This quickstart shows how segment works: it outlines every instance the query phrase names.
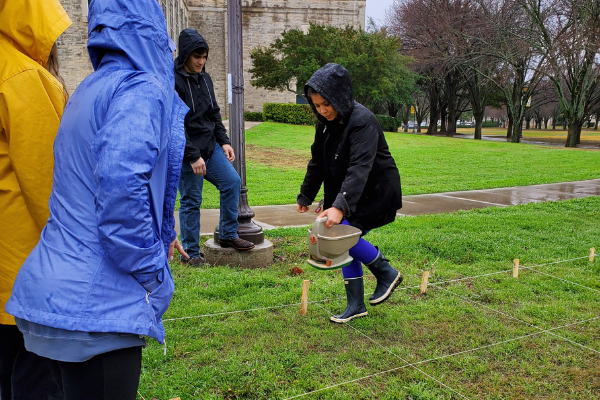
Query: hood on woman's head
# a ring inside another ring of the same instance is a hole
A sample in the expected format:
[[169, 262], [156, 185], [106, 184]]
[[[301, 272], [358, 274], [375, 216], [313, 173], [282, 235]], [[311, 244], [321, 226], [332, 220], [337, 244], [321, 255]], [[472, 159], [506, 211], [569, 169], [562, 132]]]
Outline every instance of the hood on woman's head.
[[308, 93], [308, 89], [311, 88], [322, 96], [326, 100], [330, 103], [332, 107], [336, 110], [343, 121], [347, 121], [354, 108], [354, 103], [352, 81], [349, 73], [343, 66], [333, 63], [329, 63], [315, 72], [304, 87], [306, 97], [314, 112], [320, 120], [324, 120], [317, 112]]
[[0, 0], [0, 36], [5, 36], [9, 38], [18, 50], [44, 67], [46, 67], [51, 50], [58, 37], [72, 24], [70, 19], [58, 0], [28, 0], [8, 1]]

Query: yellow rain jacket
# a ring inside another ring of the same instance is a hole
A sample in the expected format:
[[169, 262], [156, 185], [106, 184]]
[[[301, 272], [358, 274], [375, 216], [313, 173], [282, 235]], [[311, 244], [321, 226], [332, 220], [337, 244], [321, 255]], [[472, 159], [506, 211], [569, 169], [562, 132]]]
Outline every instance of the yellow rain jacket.
[[49, 215], [48, 202], [52, 187], [53, 155], [52, 147], [65, 104], [65, 98], [61, 84], [45, 69], [52, 46], [63, 31], [72, 23], [58, 0], [0, 0], [0, 324], [15, 324], [13, 317], [5, 312], [5, 304], [10, 296], [15, 278], [23, 262], [37, 243]]

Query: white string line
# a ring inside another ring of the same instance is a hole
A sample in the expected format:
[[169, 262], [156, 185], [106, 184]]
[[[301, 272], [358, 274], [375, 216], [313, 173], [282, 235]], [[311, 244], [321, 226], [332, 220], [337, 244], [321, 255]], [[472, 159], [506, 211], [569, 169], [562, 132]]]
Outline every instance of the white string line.
[[[423, 370], [413, 365], [408, 361], [397, 354], [387, 347], [381, 344], [370, 337], [358, 329], [346, 322], [344, 322], [344, 326], [345, 325], [351, 328], [363, 336], [376, 345], [380, 347], [392, 355], [404, 362], [406, 366], [409, 366], [420, 372], [437, 383], [455, 393], [461, 397], [468, 400], [468, 398], [452, 388], [437, 379]], [[330, 315], [334, 315], [322, 305], [318, 304], [316, 305], [326, 311]]]
[[139, 391], [139, 389], [137, 392], [138, 394], [141, 398], [141, 400], [146, 400], [143, 396]]
[[[532, 270], [535, 272], [540, 274], [549, 276], [555, 279], [568, 283], [573, 285], [582, 287], [586, 289], [594, 291], [600, 293], [600, 290], [589, 287], [575, 282], [570, 281], [566, 279], [557, 277], [553, 275], [536, 270]], [[528, 268], [521, 268], [524, 269], [530, 269]]]
[[576, 322], [561, 326], [548, 329], [517, 337], [486, 345], [441, 356], [432, 358], [409, 364], [402, 365], [402, 366], [387, 370], [378, 372], [364, 377], [358, 378], [319, 389], [299, 395], [294, 396], [284, 400], [287, 400], [300, 397], [344, 385], [384, 374], [389, 373], [412, 366], [441, 360], [447, 358], [472, 352], [519, 340], [540, 335], [547, 332], [585, 323], [598, 319], [600, 319], [600, 317], [595, 317], [589, 319]]
[[[544, 329], [519, 319], [504, 312], [497, 310], [461, 295], [453, 292], [447, 289], [437, 286], [437, 284], [431, 284], [431, 285], [448, 292], [467, 301], [494, 312], [514, 320], [527, 325], [531, 327], [539, 330], [544, 332]], [[550, 334], [577, 346], [584, 348], [600, 355], [600, 351], [594, 349], [586, 346], [567, 338], [561, 336], [552, 332], [547, 332]]]
[[[484, 274], [469, 277], [461, 278], [454, 279], [445, 281], [435, 282], [437, 284], [442, 284], [455, 282], [465, 280], [472, 279], [489, 276], [505, 273], [512, 272], [512, 269], [505, 270]], [[568, 262], [586, 258], [590, 256], [582, 256], [584, 257], [572, 258], [574, 259], [563, 260], [536, 265], [525, 267], [520, 266], [519, 269], [531, 269], [549, 265]], [[415, 286], [416, 288], [421, 286]]]
[[[224, 315], [264, 310], [283, 308], [293, 306], [298, 306], [303, 303], [294, 303], [288, 304], [275, 306], [263, 307], [251, 309], [225, 312], [211, 314], [207, 314], [195, 316], [182, 317], [166, 319], [163, 319], [163, 322], [190, 319], [208, 317]], [[339, 298], [326, 299], [322, 300], [308, 301], [308, 304], [312, 304], [321, 302], [325, 302], [329, 300], [335, 300], [342, 299], [345, 297], [337, 297]]]
[[[210, 314], [206, 314], [193, 316], [163, 319], [163, 322], [167, 322], [171, 321], [200, 318], [216, 316], [232, 314], [248, 312], [281, 308], [301, 305], [301, 303], [293, 303], [284, 305], [256, 308], [252, 309], [240, 310]], [[435, 284], [442, 284], [455, 282], [464, 280], [473, 279], [505, 273], [511, 272], [513, 269], [509, 269], [491, 273], [455, 279], [445, 281], [435, 282]], [[525, 267], [520, 267], [520, 269], [530, 269], [554, 264], [573, 261], [581, 259], [588, 258], [589, 256], [580, 257], [566, 260], [563, 260], [542, 264]], [[331, 298], [320, 300], [308, 301], [309, 304], [343, 299], [345, 297], [341, 297]], [[396, 291], [420, 288], [419, 284], [414, 286], [408, 286], [401, 288], [397, 288]], [[588, 288], [594, 290], [594, 289]]]

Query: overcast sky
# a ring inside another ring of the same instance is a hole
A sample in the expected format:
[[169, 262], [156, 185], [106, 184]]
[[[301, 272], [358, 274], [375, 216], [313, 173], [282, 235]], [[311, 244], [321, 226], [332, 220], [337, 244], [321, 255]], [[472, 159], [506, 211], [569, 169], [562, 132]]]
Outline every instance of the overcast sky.
[[392, 4], [394, 0], [366, 0], [366, 17], [373, 17], [378, 24], [383, 20], [385, 12]]

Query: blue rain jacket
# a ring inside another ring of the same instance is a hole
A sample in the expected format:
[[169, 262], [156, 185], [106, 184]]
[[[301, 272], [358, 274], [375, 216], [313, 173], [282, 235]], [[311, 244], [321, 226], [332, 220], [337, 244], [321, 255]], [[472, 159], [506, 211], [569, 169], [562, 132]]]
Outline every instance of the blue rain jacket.
[[173, 56], [174, 44], [167, 35], [165, 19], [158, 2], [154, 0], [95, 0], [90, 3], [88, 34], [88, 50], [95, 72], [82, 82], [67, 104], [54, 145], [54, 182], [49, 204], [50, 216], [37, 245], [19, 272], [6, 311], [16, 317], [47, 326], [83, 332], [118, 332], [145, 335], [164, 343], [162, 319], [172, 297], [174, 286], [167, 259], [169, 243], [175, 238], [173, 213], [185, 142], [184, 119], [188, 109], [174, 90]]

